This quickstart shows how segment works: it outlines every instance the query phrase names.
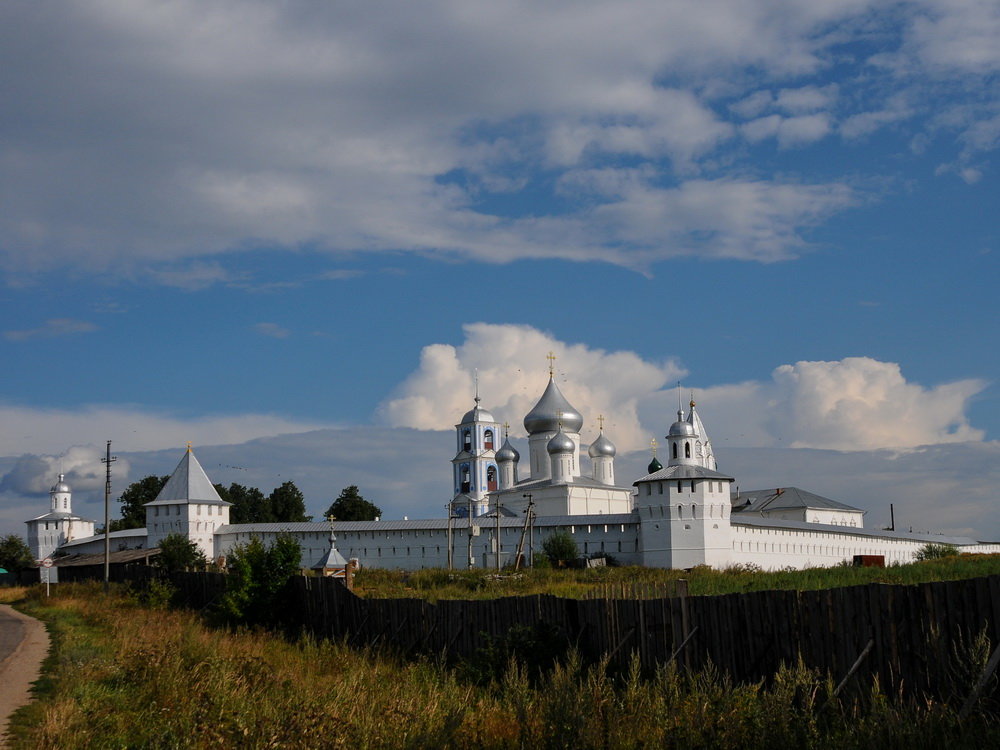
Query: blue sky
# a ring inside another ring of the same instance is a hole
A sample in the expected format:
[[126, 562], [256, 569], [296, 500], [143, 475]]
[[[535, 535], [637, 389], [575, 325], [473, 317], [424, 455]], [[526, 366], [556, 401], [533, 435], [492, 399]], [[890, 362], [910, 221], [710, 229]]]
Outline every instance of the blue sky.
[[14, 2], [0, 8], [0, 358], [0, 532], [41, 511], [59, 465], [71, 475], [78, 511], [94, 514], [101, 485], [96, 457], [108, 438], [121, 456], [117, 484], [172, 469], [189, 439], [216, 481], [296, 479], [316, 514], [347, 484], [358, 484], [392, 516], [435, 516], [449, 493], [448, 430], [468, 407], [477, 368], [485, 404], [515, 427], [545, 385], [547, 350], [555, 350], [563, 390], [588, 419], [584, 440], [602, 412], [626, 470], [641, 471], [650, 437], [662, 437], [674, 415], [677, 381], [694, 390], [725, 469], [746, 487], [797, 484], [869, 510], [868, 526], [882, 523], [889, 502], [902, 503], [918, 528], [1000, 537], [991, 509], [1000, 447], [997, 314], [1000, 111], [1000, 9], [995, 2], [964, 0], [796, 2], [479, 3], [408, 3], [106, 2], [60, 5]]

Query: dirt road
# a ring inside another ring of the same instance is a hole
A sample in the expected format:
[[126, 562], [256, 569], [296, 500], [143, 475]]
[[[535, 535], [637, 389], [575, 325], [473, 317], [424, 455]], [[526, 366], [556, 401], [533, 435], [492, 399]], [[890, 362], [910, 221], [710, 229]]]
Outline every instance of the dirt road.
[[0, 748], [6, 747], [5, 735], [10, 713], [31, 700], [30, 687], [39, 676], [41, 664], [50, 648], [48, 635], [42, 623], [18, 612], [7, 605], [0, 605]]

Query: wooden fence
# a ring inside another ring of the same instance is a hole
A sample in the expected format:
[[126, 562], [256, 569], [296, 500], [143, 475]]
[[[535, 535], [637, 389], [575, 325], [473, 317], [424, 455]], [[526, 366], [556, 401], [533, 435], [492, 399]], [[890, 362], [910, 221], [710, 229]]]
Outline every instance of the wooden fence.
[[[781, 665], [801, 661], [840, 680], [864, 654], [858, 672], [863, 684], [876, 675], [884, 689], [939, 695], [970, 685], [983, 667], [973, 656], [977, 640], [986, 637], [990, 651], [1000, 644], [1000, 576], [912, 585], [875, 584], [815, 591], [772, 591], [716, 596], [681, 596], [650, 598], [611, 596], [580, 600], [541, 595], [470, 601], [403, 599], [362, 599], [333, 578], [297, 577], [291, 580], [290, 605], [283, 619], [295, 630], [304, 629], [321, 638], [342, 639], [354, 645], [389, 645], [404, 652], [442, 655], [452, 660], [467, 658], [518, 626], [530, 628], [541, 623], [576, 646], [586, 658], [607, 657], [613, 666], [625, 666], [635, 653], [643, 668], [650, 671], [672, 659], [682, 668], [701, 669], [711, 664], [741, 683], [770, 678]], [[226, 575], [217, 573], [184, 573], [171, 576], [188, 605], [200, 608], [211, 605], [225, 591]]]

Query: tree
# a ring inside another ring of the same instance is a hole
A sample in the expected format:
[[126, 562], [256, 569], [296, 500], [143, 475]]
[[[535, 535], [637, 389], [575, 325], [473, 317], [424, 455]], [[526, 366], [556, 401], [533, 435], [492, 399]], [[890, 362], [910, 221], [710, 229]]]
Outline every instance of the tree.
[[273, 521], [268, 500], [258, 488], [232, 483], [224, 495], [220, 492], [223, 499], [233, 504], [230, 510], [230, 522], [234, 524], [255, 523], [264, 523]]
[[270, 508], [271, 522], [305, 522], [311, 520], [310, 516], [305, 515], [304, 495], [293, 482], [287, 481], [279, 487], [275, 488], [267, 498]]
[[331, 516], [340, 521], [372, 521], [383, 514], [379, 507], [364, 499], [360, 494], [357, 486], [352, 485], [343, 489], [337, 499], [331, 504], [326, 513], [326, 518]]
[[135, 528], [142, 528], [146, 526], [146, 517], [144, 504], [153, 501], [158, 495], [170, 476], [159, 476], [151, 475], [129, 485], [119, 498], [122, 518], [113, 520], [109, 523], [110, 531], [116, 531]]
[[171, 533], [162, 540], [159, 545], [160, 553], [154, 560], [156, 565], [170, 572], [179, 571], [188, 568], [204, 568], [207, 564], [207, 559], [196, 543], [180, 533]]
[[17, 534], [9, 534], [0, 539], [0, 567], [10, 572], [17, 572], [33, 566], [35, 561], [30, 549], [24, 540]]
[[553, 566], [563, 566], [567, 563], [577, 559], [579, 554], [576, 543], [571, 534], [562, 529], [552, 534], [544, 541], [542, 546], [544, 553]]
[[227, 568], [231, 579], [220, 605], [222, 616], [230, 622], [254, 625], [276, 625], [285, 609], [282, 599], [288, 580], [299, 572], [301, 549], [299, 542], [289, 535], [280, 535], [271, 547], [266, 547], [259, 538], [253, 537], [248, 543], [234, 547], [227, 556]]

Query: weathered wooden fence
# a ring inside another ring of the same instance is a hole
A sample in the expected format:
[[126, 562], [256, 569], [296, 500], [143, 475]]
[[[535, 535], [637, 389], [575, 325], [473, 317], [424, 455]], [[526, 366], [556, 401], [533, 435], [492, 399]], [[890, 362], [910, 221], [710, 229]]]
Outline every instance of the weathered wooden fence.
[[[607, 657], [612, 665], [624, 666], [635, 654], [648, 671], [674, 658], [681, 668], [701, 669], [711, 664], [739, 682], [767, 679], [782, 665], [802, 661], [840, 680], [865, 653], [857, 674], [864, 679], [877, 676], [883, 688], [941, 695], [951, 684], [968, 686], [982, 668], [973, 663], [972, 649], [978, 637], [986, 636], [991, 650], [1000, 644], [1000, 575], [966, 580], [909, 585], [874, 584], [816, 591], [771, 591], [717, 596], [571, 599], [544, 595], [430, 603], [421, 599], [365, 599], [354, 595], [337, 579], [299, 576], [291, 580], [291, 605], [282, 619], [321, 638], [342, 639], [354, 645], [385, 644], [409, 653], [430, 653], [457, 659], [469, 657], [516, 626], [531, 627], [543, 622], [590, 658]], [[225, 592], [226, 576], [218, 573], [187, 573], [171, 576], [186, 603], [197, 608], [208, 606]]]

